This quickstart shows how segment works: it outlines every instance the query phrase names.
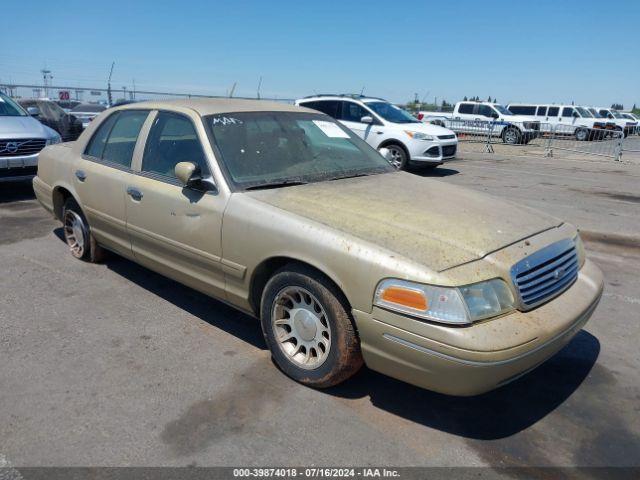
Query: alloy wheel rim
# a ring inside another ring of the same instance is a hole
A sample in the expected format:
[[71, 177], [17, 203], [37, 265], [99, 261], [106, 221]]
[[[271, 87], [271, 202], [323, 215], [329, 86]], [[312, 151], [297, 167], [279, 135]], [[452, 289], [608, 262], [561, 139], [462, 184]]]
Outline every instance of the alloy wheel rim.
[[77, 213], [69, 209], [65, 214], [64, 221], [64, 233], [65, 239], [72, 253], [76, 257], [80, 257], [84, 254], [85, 242], [85, 229], [83, 220]]
[[271, 319], [273, 333], [279, 348], [289, 360], [297, 366], [304, 369], [314, 369], [320, 367], [327, 359], [331, 345], [331, 331], [325, 309], [313, 294], [301, 287], [290, 286], [284, 288], [276, 295], [273, 305]]
[[400, 168], [402, 164], [403, 160], [403, 156], [399, 149], [394, 147], [388, 147], [391, 155], [390, 163], [397, 168]]
[[507, 141], [507, 143], [511, 143], [511, 144], [516, 142], [516, 135], [514, 131], [510, 130], [508, 130], [505, 135], [505, 137]]

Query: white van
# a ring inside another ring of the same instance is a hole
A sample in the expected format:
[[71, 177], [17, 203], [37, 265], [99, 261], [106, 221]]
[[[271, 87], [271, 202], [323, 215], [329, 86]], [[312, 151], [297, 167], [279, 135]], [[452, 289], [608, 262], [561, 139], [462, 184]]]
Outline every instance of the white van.
[[521, 115], [541, 122], [541, 131], [545, 132], [554, 131], [559, 134], [573, 135], [577, 140], [582, 141], [592, 139], [597, 137], [592, 130], [601, 129], [613, 128], [613, 124], [608, 125], [605, 119], [597, 118], [587, 109], [581, 106], [556, 104], [511, 103], [506, 107], [515, 114]]

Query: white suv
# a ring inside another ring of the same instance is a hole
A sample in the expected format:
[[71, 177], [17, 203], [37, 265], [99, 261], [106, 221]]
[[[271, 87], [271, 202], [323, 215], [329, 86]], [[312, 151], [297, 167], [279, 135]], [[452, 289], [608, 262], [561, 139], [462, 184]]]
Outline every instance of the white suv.
[[313, 109], [331, 116], [365, 140], [370, 145], [379, 150], [385, 148], [389, 150], [390, 161], [398, 168], [404, 168], [409, 164], [428, 166], [436, 166], [455, 157], [457, 146], [457, 137], [453, 131], [439, 126], [424, 124], [400, 108], [380, 98], [343, 95], [318, 95], [296, 100], [296, 105]]

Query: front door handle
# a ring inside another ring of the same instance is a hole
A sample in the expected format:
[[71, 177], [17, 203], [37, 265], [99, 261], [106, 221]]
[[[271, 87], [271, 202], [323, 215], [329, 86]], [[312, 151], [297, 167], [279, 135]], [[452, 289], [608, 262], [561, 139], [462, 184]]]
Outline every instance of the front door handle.
[[82, 170], [76, 170], [75, 175], [79, 181], [83, 182], [85, 181], [87, 177], [86, 173]]
[[133, 200], [137, 201], [141, 201], [143, 197], [143, 193], [139, 190], [136, 188], [132, 187], [128, 187], [127, 189], [127, 193]]

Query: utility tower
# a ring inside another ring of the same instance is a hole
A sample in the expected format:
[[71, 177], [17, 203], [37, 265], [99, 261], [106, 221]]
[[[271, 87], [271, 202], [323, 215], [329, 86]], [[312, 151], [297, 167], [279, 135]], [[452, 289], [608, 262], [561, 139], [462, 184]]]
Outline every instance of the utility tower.
[[50, 83], [49, 83], [53, 78], [52, 71], [44, 67], [41, 71], [43, 78], [44, 96], [48, 98], [49, 96], [49, 87]]

